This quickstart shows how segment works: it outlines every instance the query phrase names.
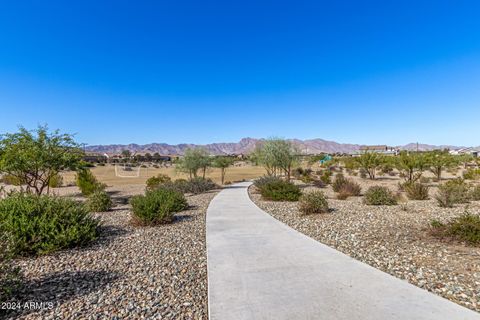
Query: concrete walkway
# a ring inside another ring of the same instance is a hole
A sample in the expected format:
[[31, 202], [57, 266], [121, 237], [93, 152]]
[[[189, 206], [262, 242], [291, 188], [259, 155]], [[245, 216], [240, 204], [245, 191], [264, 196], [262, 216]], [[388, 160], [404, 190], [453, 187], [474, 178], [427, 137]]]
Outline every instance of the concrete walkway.
[[463, 319], [480, 319], [480, 314], [476, 313], [351, 258], [296, 231], [278, 221], [257, 207], [249, 198], [247, 191], [248, 183], [240, 183], [223, 190], [212, 201], [207, 212], [207, 229], [209, 314], [211, 320], [296, 319], [346, 319], [351, 320], [376, 319], [380, 320], [395, 319], [407, 320], [420, 319], [450, 320]]

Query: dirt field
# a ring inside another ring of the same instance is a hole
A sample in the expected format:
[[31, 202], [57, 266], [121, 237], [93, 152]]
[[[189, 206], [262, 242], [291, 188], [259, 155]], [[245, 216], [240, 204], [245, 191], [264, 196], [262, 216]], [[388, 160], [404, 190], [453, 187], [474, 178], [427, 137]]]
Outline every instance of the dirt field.
[[[174, 167], [166, 168], [156, 168], [152, 167], [144, 168], [140, 168], [139, 177], [133, 177], [123, 178], [115, 175], [115, 165], [107, 165], [105, 166], [98, 166], [91, 169], [92, 173], [96, 176], [98, 180], [110, 186], [129, 185], [144, 185], [147, 179], [158, 174], [165, 174], [171, 177], [172, 179], [187, 178], [187, 175], [176, 171]], [[225, 181], [236, 181], [252, 179], [256, 178], [265, 174], [264, 168], [259, 166], [243, 165], [245, 166], [233, 166], [227, 169]], [[216, 168], [210, 168], [207, 172], [206, 176], [219, 184], [221, 181], [220, 170]], [[75, 177], [75, 172], [66, 172], [64, 175], [64, 184], [70, 184], [74, 183]], [[127, 174], [131, 174], [136, 173], [137, 168], [133, 168], [134, 171]]]

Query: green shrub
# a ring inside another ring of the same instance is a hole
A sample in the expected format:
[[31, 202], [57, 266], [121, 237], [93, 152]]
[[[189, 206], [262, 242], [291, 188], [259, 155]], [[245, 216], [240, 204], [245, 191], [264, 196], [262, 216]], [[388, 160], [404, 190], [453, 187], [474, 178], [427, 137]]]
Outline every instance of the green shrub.
[[[281, 181], [281, 178], [278, 177], [265, 175], [259, 178], [255, 179], [253, 183], [256, 188], [260, 189], [267, 184], [276, 182]], [[302, 171], [303, 173], [303, 170]]]
[[397, 200], [394, 194], [388, 188], [381, 186], [372, 186], [366, 191], [364, 199], [364, 202], [369, 205], [395, 205], [397, 204]]
[[53, 175], [50, 180], [48, 185], [49, 185], [50, 188], [58, 188], [63, 186], [63, 177], [61, 174], [57, 173], [58, 174]]
[[99, 222], [91, 217], [87, 209], [84, 205], [70, 199], [53, 196], [40, 196], [17, 192], [0, 201], [0, 212], [1, 230], [12, 235], [12, 249], [14, 253], [20, 255], [43, 254], [66, 248], [84, 245], [97, 238]]
[[21, 275], [20, 269], [18, 267], [14, 267], [11, 262], [12, 255], [11, 244], [11, 237], [7, 235], [7, 233], [3, 231], [0, 231], [0, 303], [5, 302], [20, 283]]
[[470, 187], [463, 179], [459, 178], [457, 179], [451, 180], [441, 185], [439, 185], [437, 193], [435, 197], [440, 207], [453, 207], [454, 204], [465, 203], [469, 202], [470, 196]]
[[87, 206], [90, 212], [104, 212], [108, 211], [112, 208], [113, 204], [111, 197], [104, 191], [98, 190], [91, 194], [88, 198], [87, 202]]
[[259, 189], [261, 194], [264, 199], [275, 201], [298, 201], [301, 195], [300, 188], [292, 183], [282, 180], [277, 180], [265, 184]]
[[1, 181], [2, 182], [7, 185], [20, 186], [25, 184], [25, 181], [19, 177], [13, 175], [7, 174], [6, 174], [2, 176]]
[[469, 180], [475, 180], [480, 179], [480, 168], [476, 169], [471, 168], [464, 172], [463, 174], [463, 178]]
[[434, 234], [441, 237], [450, 237], [460, 241], [466, 242], [473, 245], [480, 245], [480, 215], [471, 214], [466, 212], [462, 215], [458, 217], [454, 218], [445, 224], [435, 220], [431, 222]]
[[320, 179], [324, 184], [330, 184], [331, 182], [332, 171], [326, 170], [321, 174]]
[[429, 198], [429, 187], [421, 183], [413, 182], [408, 182], [403, 185], [403, 189], [405, 190], [407, 197], [411, 200], [428, 200]]
[[88, 169], [81, 169], [77, 172], [76, 179], [76, 183], [78, 187], [79, 187], [81, 192], [84, 196], [88, 196], [97, 191], [105, 190], [106, 186], [106, 185], [98, 182], [98, 181], [91, 171]]
[[168, 223], [173, 221], [175, 213], [184, 210], [189, 206], [184, 196], [181, 192], [175, 190], [163, 188], [160, 188], [152, 191], [147, 191], [145, 195], [138, 195], [133, 197], [130, 202], [132, 206], [133, 220], [134, 224], [143, 225], [154, 225]]
[[153, 190], [158, 188], [163, 184], [171, 182], [171, 178], [168, 176], [164, 174], [159, 174], [156, 176], [150, 177], [146, 182], [146, 186], [147, 190]]
[[190, 180], [180, 179], [175, 180], [173, 183], [167, 183], [163, 184], [164, 188], [172, 189], [184, 193], [199, 194], [205, 192], [216, 189], [220, 187], [212, 181], [212, 180], [208, 178], [197, 177]]
[[325, 196], [323, 192], [319, 191], [312, 191], [314, 192], [309, 192], [302, 195], [299, 200], [299, 210], [304, 214], [325, 213], [329, 211], [328, 203]]
[[476, 201], [480, 201], [480, 185], [477, 185], [471, 189], [470, 196], [471, 200]]

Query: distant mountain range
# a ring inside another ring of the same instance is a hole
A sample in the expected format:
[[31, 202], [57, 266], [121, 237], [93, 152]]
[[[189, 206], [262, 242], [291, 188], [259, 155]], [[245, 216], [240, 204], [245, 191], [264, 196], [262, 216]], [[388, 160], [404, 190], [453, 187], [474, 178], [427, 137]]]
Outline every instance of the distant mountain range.
[[[203, 145], [187, 144], [170, 145], [165, 143], [154, 143], [142, 145], [134, 144], [130, 144], [124, 145], [120, 144], [106, 145], [94, 145], [86, 147], [86, 151], [104, 153], [119, 153], [123, 150], [129, 150], [135, 153], [144, 153], [148, 152], [153, 154], [157, 152], [162, 155], [183, 155], [186, 149], [198, 147], [202, 147], [212, 154], [216, 155], [229, 154], [247, 154], [254, 150], [255, 146], [264, 139], [244, 138], [236, 143], [215, 143]], [[306, 140], [290, 139], [303, 153], [310, 154], [316, 154], [324, 152], [329, 153], [349, 153], [360, 149], [362, 145], [356, 144], [347, 144], [319, 139]], [[418, 144], [418, 150], [425, 151], [437, 149], [455, 149], [462, 148], [458, 146]], [[412, 143], [402, 146], [396, 147], [403, 150], [417, 150], [417, 143]]]

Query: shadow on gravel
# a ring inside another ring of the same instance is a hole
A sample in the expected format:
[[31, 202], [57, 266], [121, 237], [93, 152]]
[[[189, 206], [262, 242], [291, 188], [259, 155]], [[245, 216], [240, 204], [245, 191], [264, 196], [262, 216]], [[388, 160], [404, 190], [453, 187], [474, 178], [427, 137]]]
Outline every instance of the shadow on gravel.
[[50, 274], [38, 279], [25, 281], [10, 301], [18, 303], [16, 310], [8, 310], [5, 314], [0, 313], [0, 319], [15, 318], [32, 313], [38, 312], [41, 314], [70, 300], [83, 296], [101, 289], [106, 285], [117, 280], [120, 277], [115, 273], [99, 270], [88, 270], [90, 271], [68, 272], [62, 272]]
[[111, 242], [116, 238], [122, 236], [123, 236], [129, 233], [130, 232], [126, 229], [119, 227], [108, 225], [106, 226], [104, 225], [100, 227], [100, 234], [98, 238], [94, 243], [94, 245], [103, 245], [107, 244]]
[[176, 215], [174, 221], [174, 223], [179, 223], [192, 220], [194, 217], [191, 215], [186, 214], [182, 215]]

